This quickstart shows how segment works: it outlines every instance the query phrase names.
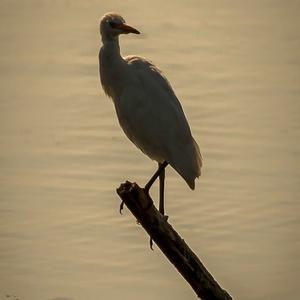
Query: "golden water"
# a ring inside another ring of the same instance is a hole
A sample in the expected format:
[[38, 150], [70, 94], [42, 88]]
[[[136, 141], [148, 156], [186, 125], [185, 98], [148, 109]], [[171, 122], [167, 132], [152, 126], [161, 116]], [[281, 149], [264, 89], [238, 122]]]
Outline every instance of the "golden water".
[[[112, 102], [104, 96], [99, 84], [97, 54], [101, 44], [98, 32], [99, 17], [108, 11], [120, 11], [129, 23], [142, 31], [142, 35], [121, 37], [122, 54], [138, 54], [149, 58], [162, 69], [171, 82], [183, 106], [204, 158], [203, 174], [193, 192], [172, 169], [167, 169], [166, 207], [171, 223], [185, 239], [223, 287], [239, 300], [298, 299], [298, 284], [300, 273], [299, 211], [300, 173], [300, 101], [300, 40], [299, 1], [124, 1], [99, 1], [1, 0], [0, 5], [0, 126], [0, 299], [7, 299], [5, 295], [16, 295], [20, 300], [65, 299], [81, 300], [108, 299], [196, 299], [194, 293], [156, 247], [153, 253], [149, 248], [149, 239], [127, 210], [120, 217], [118, 210], [120, 202], [114, 190], [127, 178], [143, 185], [157, 166], [129, 143], [118, 126]], [[157, 184], [152, 189], [152, 196], [157, 200]]]

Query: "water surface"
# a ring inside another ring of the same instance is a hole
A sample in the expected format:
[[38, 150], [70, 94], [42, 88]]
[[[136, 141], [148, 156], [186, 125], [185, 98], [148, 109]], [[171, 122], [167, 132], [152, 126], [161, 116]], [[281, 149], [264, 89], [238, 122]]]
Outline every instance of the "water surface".
[[[221, 285], [238, 300], [297, 299], [300, 270], [299, 214], [300, 170], [300, 123], [299, 119], [300, 67], [299, 1], [184, 1], [59, 1], [4, 1], [0, 2], [0, 92], [0, 299], [6, 299], [6, 295], [15, 295], [22, 300], [61, 299], [196, 299], [194, 293], [158, 250], [150, 251], [148, 237], [126, 209], [122, 217], [118, 214], [119, 200], [114, 189], [127, 178], [143, 185], [157, 166], [128, 141], [118, 126], [112, 102], [106, 98], [99, 84], [97, 54], [101, 44], [98, 32], [99, 17], [107, 11], [120, 11], [129, 23], [138, 28], [143, 34], [139, 36], [125, 36], [121, 38], [122, 54], [138, 54], [149, 58], [162, 69], [171, 82], [183, 106], [204, 158], [203, 174], [193, 192], [173, 170], [167, 169], [166, 208], [172, 224], [199, 256]], [[153, 197], [157, 200], [157, 185], [152, 190]]]

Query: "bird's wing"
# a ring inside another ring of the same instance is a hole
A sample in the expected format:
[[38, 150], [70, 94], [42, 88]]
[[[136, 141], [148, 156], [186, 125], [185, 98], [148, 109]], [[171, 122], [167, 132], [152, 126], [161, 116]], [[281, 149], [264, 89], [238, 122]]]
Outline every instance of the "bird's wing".
[[123, 103], [126, 101], [121, 100], [123, 106], [121, 110], [124, 114], [125, 124], [122, 124], [122, 116], [119, 116], [120, 123], [128, 137], [145, 153], [151, 158], [161, 162], [165, 160], [187, 181], [191, 188], [194, 188], [194, 179], [200, 175], [201, 161], [201, 157], [199, 149], [191, 134], [190, 128], [180, 103], [175, 94], [170, 84], [159, 69], [152, 63], [140, 57], [135, 56], [125, 57], [129, 68], [135, 79], [135, 84], [127, 88], [124, 92], [124, 97], [129, 103]]

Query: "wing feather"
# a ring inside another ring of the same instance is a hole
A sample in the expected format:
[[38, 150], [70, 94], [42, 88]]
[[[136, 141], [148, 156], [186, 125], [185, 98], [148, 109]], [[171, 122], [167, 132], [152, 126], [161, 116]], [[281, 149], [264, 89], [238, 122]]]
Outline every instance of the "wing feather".
[[125, 58], [129, 69], [130, 75], [135, 77], [134, 83], [125, 88], [116, 104], [116, 110], [120, 124], [129, 139], [146, 154], [151, 158], [159, 162], [167, 161], [186, 181], [191, 188], [194, 189], [194, 179], [200, 176], [202, 163], [200, 151], [198, 146], [192, 136], [190, 128], [181, 105], [168, 81], [156, 66], [143, 58], [135, 56], [130, 56]]

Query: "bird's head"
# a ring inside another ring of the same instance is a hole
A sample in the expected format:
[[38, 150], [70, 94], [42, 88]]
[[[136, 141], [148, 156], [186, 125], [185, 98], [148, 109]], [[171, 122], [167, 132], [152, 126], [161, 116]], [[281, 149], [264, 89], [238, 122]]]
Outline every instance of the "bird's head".
[[100, 24], [100, 32], [103, 40], [113, 40], [117, 38], [120, 34], [126, 34], [130, 33], [139, 34], [141, 33], [136, 29], [126, 24], [124, 18], [123, 20], [122, 16], [116, 13], [106, 13], [102, 18]]

